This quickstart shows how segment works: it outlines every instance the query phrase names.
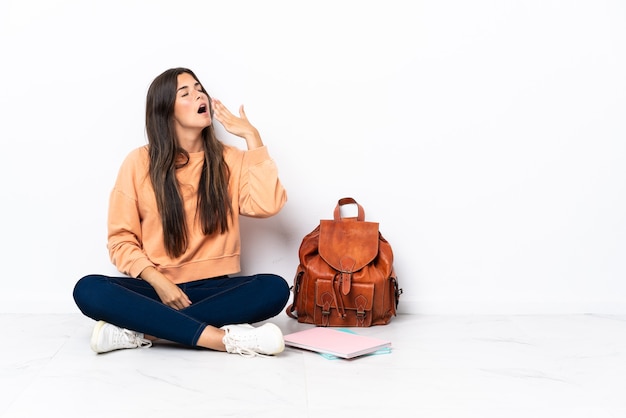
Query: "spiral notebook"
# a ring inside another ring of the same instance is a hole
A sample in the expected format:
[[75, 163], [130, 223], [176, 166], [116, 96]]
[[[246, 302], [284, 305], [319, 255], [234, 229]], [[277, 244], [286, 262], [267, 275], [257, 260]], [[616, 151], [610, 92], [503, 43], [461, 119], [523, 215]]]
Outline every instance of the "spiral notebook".
[[314, 327], [309, 329], [288, 334], [284, 336], [285, 345], [292, 347], [299, 348], [324, 354], [328, 354], [342, 358], [349, 359], [364, 355], [373, 353], [384, 348], [391, 347], [391, 341], [342, 331], [331, 328], [323, 327]]

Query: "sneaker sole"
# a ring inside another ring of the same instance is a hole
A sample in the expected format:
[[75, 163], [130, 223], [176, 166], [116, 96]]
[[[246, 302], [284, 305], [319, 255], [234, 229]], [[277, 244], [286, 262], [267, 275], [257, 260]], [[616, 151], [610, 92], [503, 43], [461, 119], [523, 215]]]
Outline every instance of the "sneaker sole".
[[91, 336], [90, 342], [90, 346], [93, 351], [97, 353], [101, 353], [100, 352], [97, 348], [98, 337], [100, 333], [101, 330], [106, 323], [105, 321], [100, 320], [95, 326]]

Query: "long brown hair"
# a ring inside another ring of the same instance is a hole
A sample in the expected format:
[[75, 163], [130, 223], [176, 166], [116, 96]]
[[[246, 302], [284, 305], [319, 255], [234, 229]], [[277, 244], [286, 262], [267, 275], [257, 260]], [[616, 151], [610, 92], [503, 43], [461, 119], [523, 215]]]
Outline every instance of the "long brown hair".
[[[180, 145], [175, 133], [173, 118], [178, 76], [183, 73], [189, 73], [197, 82], [198, 79], [192, 71], [186, 68], [172, 68], [164, 72], [153, 81], [148, 89], [146, 105], [146, 130], [149, 146], [149, 172], [163, 226], [164, 244], [167, 254], [174, 259], [184, 253], [188, 246], [187, 225], [183, 203], [176, 176], [176, 170], [189, 162], [189, 154]], [[228, 223], [232, 210], [228, 190], [229, 170], [223, 156], [223, 145], [216, 137], [212, 124], [202, 130], [204, 150], [204, 164], [197, 190], [197, 211], [196, 216], [200, 216], [203, 234], [223, 233], [228, 230]], [[206, 93], [203, 86], [202, 91]]]

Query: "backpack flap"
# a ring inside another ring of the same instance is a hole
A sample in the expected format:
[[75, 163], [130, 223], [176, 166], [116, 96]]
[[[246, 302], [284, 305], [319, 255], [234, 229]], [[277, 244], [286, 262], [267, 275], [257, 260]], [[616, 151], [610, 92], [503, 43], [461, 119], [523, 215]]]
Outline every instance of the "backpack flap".
[[341, 293], [346, 295], [350, 292], [352, 273], [360, 270], [374, 260], [378, 254], [379, 236], [379, 223], [360, 221], [351, 219], [338, 221], [320, 220], [319, 254], [327, 264], [340, 273]]

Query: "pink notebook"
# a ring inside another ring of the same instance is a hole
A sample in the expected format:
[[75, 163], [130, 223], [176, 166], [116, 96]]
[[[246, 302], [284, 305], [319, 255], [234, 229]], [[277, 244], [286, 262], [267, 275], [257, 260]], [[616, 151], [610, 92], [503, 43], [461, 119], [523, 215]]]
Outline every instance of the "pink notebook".
[[330, 354], [339, 357], [348, 359], [371, 353], [383, 348], [391, 347], [391, 342], [387, 340], [355, 334], [325, 327], [317, 327], [285, 335], [284, 340], [287, 346], [295, 347], [325, 354]]

